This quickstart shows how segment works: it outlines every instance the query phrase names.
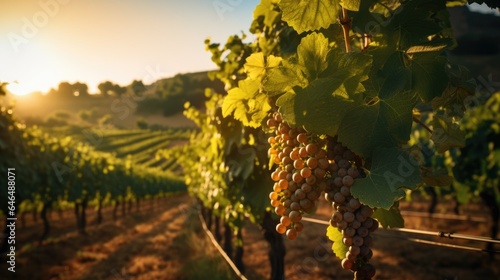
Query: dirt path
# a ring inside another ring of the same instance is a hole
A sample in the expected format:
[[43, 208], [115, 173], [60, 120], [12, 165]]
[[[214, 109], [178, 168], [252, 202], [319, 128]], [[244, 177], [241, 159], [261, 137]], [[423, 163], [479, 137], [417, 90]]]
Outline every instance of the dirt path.
[[[7, 271], [7, 267], [4, 263], [0, 264], [0, 279], [141, 279], [182, 279], [186, 273], [182, 271], [191, 260], [193, 252], [187, 243], [197, 238], [200, 232], [188, 224], [198, 221], [195, 212], [190, 206], [192, 202], [191, 198], [184, 194], [163, 200], [162, 207], [148, 213], [130, 215], [116, 222], [108, 221], [99, 226], [90, 228], [85, 236], [79, 235], [74, 231], [67, 233], [61, 230], [61, 235], [51, 238], [38, 247], [35, 243], [25, 244], [18, 253], [15, 275]], [[208, 251], [208, 257], [218, 257]], [[71, 223], [65, 226], [75, 228]]]

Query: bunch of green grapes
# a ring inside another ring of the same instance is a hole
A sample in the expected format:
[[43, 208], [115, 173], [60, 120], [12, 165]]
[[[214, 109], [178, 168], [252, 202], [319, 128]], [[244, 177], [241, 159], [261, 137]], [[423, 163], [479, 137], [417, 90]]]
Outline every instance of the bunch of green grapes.
[[379, 224], [376, 220], [371, 217], [373, 209], [366, 205], [364, 205], [356, 198], [351, 195], [351, 189], [356, 179], [362, 177], [361, 159], [335, 139], [330, 137], [327, 145], [328, 157], [331, 163], [328, 169], [329, 176], [325, 193], [325, 199], [331, 203], [334, 210], [330, 220], [331, 225], [339, 229], [343, 236], [342, 243], [350, 248], [342, 260], [342, 268], [354, 271], [355, 279], [358, 280], [371, 279], [375, 274], [375, 270], [374, 266], [368, 263], [373, 254], [370, 248], [373, 244], [373, 240], [370, 234], [378, 228]]
[[326, 150], [325, 140], [306, 132], [304, 129], [290, 126], [287, 122], [283, 120], [280, 112], [275, 112], [272, 117], [268, 120], [267, 125], [275, 131], [275, 136], [271, 136], [268, 141], [271, 146], [269, 150], [269, 155], [273, 163], [277, 166], [271, 175], [272, 179], [275, 181], [273, 189], [269, 196], [272, 205], [275, 209], [275, 213], [281, 217], [276, 229], [281, 234], [285, 234], [290, 240], [294, 240], [303, 229], [303, 224], [301, 223], [302, 215], [313, 211], [318, 203], [318, 199], [326, 187], [326, 171], [329, 165]]

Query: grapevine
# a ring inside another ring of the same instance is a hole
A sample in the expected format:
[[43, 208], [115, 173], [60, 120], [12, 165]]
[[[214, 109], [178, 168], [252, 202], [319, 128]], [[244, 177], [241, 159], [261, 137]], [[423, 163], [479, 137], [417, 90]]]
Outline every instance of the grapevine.
[[[459, 123], [465, 109], [464, 102], [475, 93], [464, 76], [454, 70], [464, 68], [451, 65], [444, 53], [457, 45], [451, 29], [446, 5], [466, 4], [464, 0], [455, 2], [423, 0], [397, 1], [295, 1], [287, 0], [275, 1], [263, 0], [256, 8], [251, 31], [256, 35], [255, 46], [241, 69], [247, 74], [229, 90], [222, 104], [224, 117], [232, 116], [247, 126], [268, 128], [274, 133], [268, 140], [269, 165], [274, 167], [271, 176], [273, 183], [268, 198], [274, 211], [281, 219], [275, 230], [293, 240], [303, 231], [302, 216], [314, 211], [317, 200], [323, 192], [326, 199], [332, 204], [333, 212], [327, 235], [333, 242], [333, 251], [342, 261], [343, 268], [354, 271], [354, 279], [371, 279], [375, 274], [375, 268], [370, 264], [372, 239], [370, 233], [380, 227], [404, 227], [404, 221], [398, 209], [398, 202], [410, 191], [415, 190], [425, 182], [444, 182], [442, 174], [422, 162], [422, 150], [410, 146], [413, 126], [423, 125], [429, 133], [423, 142], [435, 144], [439, 153], [464, 146], [464, 134], [460, 130]], [[434, 119], [429, 128], [425, 122], [426, 115], [433, 115]]]

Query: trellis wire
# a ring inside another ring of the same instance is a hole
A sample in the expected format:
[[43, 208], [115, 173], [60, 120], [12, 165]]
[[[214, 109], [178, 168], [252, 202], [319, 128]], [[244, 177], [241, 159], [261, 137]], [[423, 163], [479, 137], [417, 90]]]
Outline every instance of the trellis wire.
[[208, 228], [204, 219], [200, 211], [198, 211], [198, 215], [202, 225], [202, 227], [205, 232], [213, 244], [217, 249], [221, 255], [229, 265], [232, 269], [235, 274], [242, 280], [248, 280], [240, 271], [236, 266], [234, 263], [219, 244], [211, 232]]
[[481, 217], [477, 217], [466, 215], [443, 214], [439, 213], [426, 213], [411, 211], [404, 211], [404, 210], [400, 212], [403, 216], [429, 217], [432, 218], [444, 219], [457, 220], [476, 222], [487, 222], [486, 218]]
[[[467, 240], [484, 242], [491, 243], [500, 244], [500, 240], [488, 237], [476, 236], [461, 234], [441, 232], [437, 232], [420, 230], [412, 229], [396, 228], [388, 229], [390, 231], [396, 231], [408, 233], [424, 235], [452, 239], [462, 239]], [[455, 248], [486, 252], [500, 253], [500, 251], [483, 250], [478, 248], [449, 244], [430, 241], [418, 239], [410, 238], [406, 237], [406, 239], [414, 242], [423, 243], [440, 246], [451, 247]], [[321, 220], [313, 218], [303, 217], [302, 220], [313, 223], [327, 225], [331, 224], [327, 221]], [[380, 234], [379, 232], [375, 234]]]
[[448, 247], [452, 248], [459, 249], [474, 251], [478, 252], [495, 253], [499, 254], [500, 252], [500, 251], [494, 250], [483, 249], [479, 248], [466, 246], [451, 244], [438, 242], [427, 240], [421, 239], [411, 238], [404, 236], [398, 236], [391, 234], [386, 234], [378, 232], [375, 233], [375, 235], [383, 237], [393, 238], [397, 238], [419, 243], [444, 247]]

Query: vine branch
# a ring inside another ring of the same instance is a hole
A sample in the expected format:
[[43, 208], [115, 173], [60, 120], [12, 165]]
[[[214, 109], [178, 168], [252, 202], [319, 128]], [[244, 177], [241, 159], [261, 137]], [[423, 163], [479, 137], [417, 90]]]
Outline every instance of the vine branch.
[[340, 21], [340, 23], [342, 27], [344, 36], [346, 51], [348, 54], [351, 50], [351, 46], [349, 37], [349, 33], [351, 26], [351, 20], [348, 15], [347, 13], [347, 9], [343, 8], [342, 9], [342, 15]]
[[420, 125], [424, 128], [430, 133], [432, 134], [433, 132], [427, 125], [420, 120], [414, 116], [412, 118], [414, 122], [418, 123]]

